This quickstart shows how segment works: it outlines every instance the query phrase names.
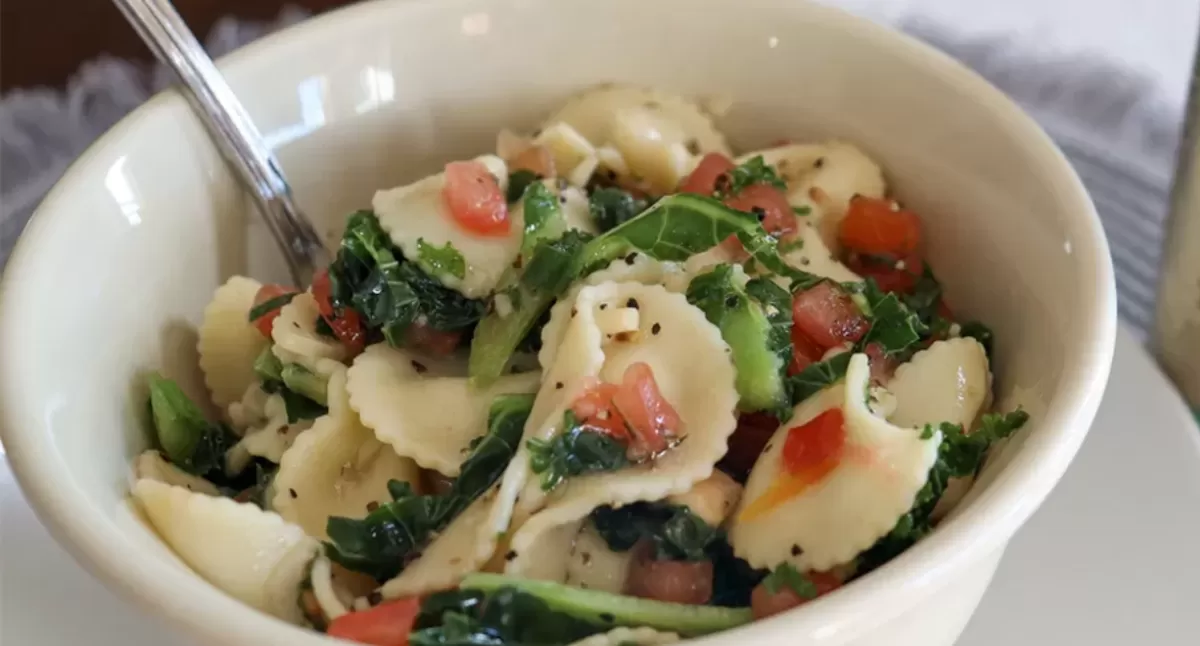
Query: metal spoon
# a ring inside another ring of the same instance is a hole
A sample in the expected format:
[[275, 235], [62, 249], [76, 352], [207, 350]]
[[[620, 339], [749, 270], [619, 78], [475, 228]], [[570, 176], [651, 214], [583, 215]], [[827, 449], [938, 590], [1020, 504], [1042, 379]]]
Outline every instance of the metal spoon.
[[242, 180], [244, 187], [254, 198], [258, 208], [286, 261], [292, 278], [299, 288], [309, 284], [315, 271], [328, 265], [329, 256], [311, 222], [295, 204], [289, 186], [270, 149], [240, 103], [211, 60], [168, 0], [112, 0], [157, 58], [174, 71], [182, 92], [204, 124], [226, 160]]

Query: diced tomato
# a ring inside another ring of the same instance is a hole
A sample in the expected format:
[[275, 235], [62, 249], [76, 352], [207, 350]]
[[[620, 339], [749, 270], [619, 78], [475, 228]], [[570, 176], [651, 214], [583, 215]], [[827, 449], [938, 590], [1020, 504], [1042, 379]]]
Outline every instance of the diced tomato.
[[871, 278], [883, 292], [912, 293], [924, 270], [924, 263], [918, 254], [913, 253], [898, 261], [883, 257], [854, 253], [849, 256], [847, 264], [850, 269], [865, 278]]
[[793, 306], [793, 314], [794, 326], [824, 351], [847, 342], [856, 342], [869, 330], [869, 323], [849, 296], [837, 286], [828, 282], [822, 282], [808, 290], [794, 295]]
[[[266, 284], [259, 288], [254, 300], [255, 307], [273, 299], [295, 292], [295, 290], [276, 284]], [[282, 308], [278, 306], [252, 322], [263, 336], [271, 339], [272, 331], [272, 325]]]
[[460, 331], [446, 331], [438, 330], [426, 324], [418, 322], [413, 324], [409, 327], [405, 336], [405, 342], [413, 348], [426, 351], [433, 355], [442, 356], [452, 354], [458, 347], [464, 334]]
[[788, 430], [781, 456], [783, 468], [769, 488], [756, 498], [739, 513], [739, 519], [749, 521], [759, 517], [800, 494], [829, 475], [838, 465], [846, 451], [846, 435], [842, 410], [837, 407], [825, 411], [806, 423]]
[[798, 228], [797, 217], [792, 210], [785, 194], [775, 187], [764, 184], [754, 184], [744, 188], [737, 194], [726, 199], [725, 204], [733, 209], [756, 214], [768, 234], [780, 239], [793, 237]]
[[332, 302], [332, 284], [327, 270], [323, 270], [314, 277], [312, 288], [312, 293], [318, 307], [319, 312], [341, 343], [346, 346], [352, 356], [359, 354], [365, 346], [365, 330], [358, 312], [351, 308], [347, 307], [337, 311]]
[[554, 158], [548, 148], [540, 145], [531, 145], [507, 163], [510, 173], [521, 170], [525, 170], [533, 173], [539, 177], [545, 178], [554, 177], [556, 172]]
[[443, 198], [449, 211], [455, 222], [467, 231], [482, 236], [506, 236], [510, 230], [510, 221], [505, 197], [496, 180], [482, 163], [477, 161], [460, 161], [446, 164], [444, 176]]
[[697, 166], [681, 185], [679, 191], [686, 193], [692, 193], [711, 196], [716, 189], [717, 180], [722, 175], [736, 167], [726, 155], [718, 153], [708, 153], [701, 160]]
[[788, 373], [792, 375], [798, 374], [813, 363], [819, 362], [823, 357], [825, 351], [814, 342], [797, 326], [793, 325], [790, 336], [793, 346], [792, 360], [789, 366]]
[[636, 554], [628, 570], [624, 591], [627, 595], [665, 602], [695, 605], [705, 605], [712, 597], [714, 565], [711, 560], [692, 561], [654, 560], [652, 543], [642, 542], [634, 548]]
[[761, 412], [740, 414], [735, 430], [728, 440], [728, 449], [719, 466], [736, 478], [743, 478], [748, 474], [772, 436], [780, 425], [779, 420], [772, 415]]
[[668, 448], [671, 441], [683, 435], [682, 421], [678, 413], [660, 392], [650, 366], [643, 362], [635, 362], [626, 368], [620, 388], [613, 397], [613, 403], [624, 418], [631, 432], [630, 452], [639, 458], [657, 455]]
[[784, 468], [793, 475], [818, 471], [828, 472], [839, 460], [845, 447], [846, 437], [843, 414], [841, 408], [834, 408], [824, 412], [803, 425], [789, 429], [782, 453]]
[[869, 343], [865, 349], [865, 353], [868, 357], [869, 363], [871, 380], [876, 383], [882, 384], [889, 380], [899, 365], [899, 361], [895, 357], [887, 356], [884, 352], [881, 346], [875, 343]]
[[417, 596], [386, 602], [367, 610], [348, 613], [332, 621], [328, 627], [327, 635], [374, 646], [408, 646], [410, 633], [420, 609], [421, 601]]
[[[778, 614], [813, 600], [801, 596], [788, 586], [780, 586], [773, 594], [767, 590], [766, 586], [761, 583], [753, 589], [751, 597], [751, 607], [755, 620]], [[814, 583], [818, 597], [823, 595], [841, 586], [842, 582], [837, 576], [829, 573], [812, 571], [805, 575]]]
[[897, 258], [906, 258], [917, 250], [921, 237], [921, 227], [919, 218], [915, 213], [902, 209], [893, 200], [855, 196], [850, 202], [847, 212], [840, 225], [839, 238], [843, 246], [861, 253], [877, 255], [890, 255]]
[[572, 404], [572, 412], [584, 427], [610, 436], [623, 441], [628, 441], [629, 435], [625, 419], [617, 409], [613, 401], [616, 394], [620, 387], [615, 384], [598, 382], [589, 386]]

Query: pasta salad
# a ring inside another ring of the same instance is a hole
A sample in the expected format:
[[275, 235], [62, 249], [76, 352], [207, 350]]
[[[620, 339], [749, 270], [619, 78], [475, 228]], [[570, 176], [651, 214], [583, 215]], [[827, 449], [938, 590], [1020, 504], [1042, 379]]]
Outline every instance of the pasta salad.
[[708, 114], [683, 97], [639, 87], [606, 85], [575, 95], [530, 135], [501, 132], [495, 154], [450, 163], [429, 178], [375, 193], [370, 209], [348, 215], [335, 260], [304, 289], [234, 276], [214, 293], [199, 331], [199, 355], [215, 418], [161, 374], [149, 377], [150, 410], [158, 446], [136, 457], [132, 496], [163, 541], [206, 581], [264, 613], [351, 641], [386, 646], [449, 644], [542, 645], [662, 644], [731, 628], [805, 604], [875, 569], [925, 536], [964, 495], [992, 446], [1026, 423], [1025, 412], [992, 413], [991, 330], [955, 316], [922, 252], [921, 218], [890, 197], [879, 166], [848, 142], [787, 143], [735, 157]]

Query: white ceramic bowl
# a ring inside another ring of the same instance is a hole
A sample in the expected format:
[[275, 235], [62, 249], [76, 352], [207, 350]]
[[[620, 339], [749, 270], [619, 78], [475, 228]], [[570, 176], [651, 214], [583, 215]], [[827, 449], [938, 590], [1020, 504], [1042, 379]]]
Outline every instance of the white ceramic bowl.
[[[302, 204], [334, 234], [342, 215], [369, 203], [373, 190], [412, 180], [445, 162], [490, 150], [499, 127], [529, 128], [570, 91], [605, 80], [623, 80], [734, 100], [721, 126], [741, 150], [782, 138], [847, 137], [880, 160], [898, 194], [926, 218], [931, 260], [958, 310], [992, 324], [997, 334], [997, 401], [1004, 409], [1021, 403], [1034, 415], [1031, 425], [992, 460], [967, 503], [932, 536], [871, 575], [793, 612], [700, 641], [707, 644], [765, 643], [941, 646], [953, 643], [980, 598], [1010, 537], [1053, 488], [1085, 436], [1106, 383], [1115, 335], [1115, 292], [1108, 251], [1097, 216], [1077, 177], [1043, 132], [998, 91], [953, 61], [902, 35], [833, 10], [789, 0], [734, 2], [687, 0], [568, 2], [545, 0], [370, 2], [315, 19], [248, 47], [227, 58], [221, 67], [261, 128], [274, 143]], [[127, 505], [129, 459], [145, 447], [141, 372], [159, 368], [184, 380], [196, 395], [195, 326], [214, 288], [232, 273], [284, 278], [264, 229], [254, 222], [235, 182], [180, 96], [165, 92], [117, 125], [79, 159], [38, 210], [7, 266], [0, 304], [0, 420], [12, 468], [41, 519], [76, 558], [113, 588], [208, 642], [245, 645], [327, 643], [323, 637], [254, 612], [196, 577], [158, 543]]]

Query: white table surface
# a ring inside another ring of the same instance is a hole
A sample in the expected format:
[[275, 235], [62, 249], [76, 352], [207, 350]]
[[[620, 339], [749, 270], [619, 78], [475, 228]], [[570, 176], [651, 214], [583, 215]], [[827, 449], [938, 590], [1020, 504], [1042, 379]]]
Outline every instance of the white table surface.
[[[1163, 377], [1134, 339], [1124, 330], [1119, 339], [1112, 381], [1092, 432], [1061, 484], [1011, 544], [982, 603], [958, 646], [1194, 646], [1200, 633], [1200, 542], [1200, 433]], [[120, 600], [81, 570], [50, 538], [25, 503], [5, 463], [0, 463], [0, 644], [7, 646], [127, 646], [132, 645], [195, 646], [162, 624]]]

